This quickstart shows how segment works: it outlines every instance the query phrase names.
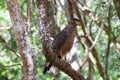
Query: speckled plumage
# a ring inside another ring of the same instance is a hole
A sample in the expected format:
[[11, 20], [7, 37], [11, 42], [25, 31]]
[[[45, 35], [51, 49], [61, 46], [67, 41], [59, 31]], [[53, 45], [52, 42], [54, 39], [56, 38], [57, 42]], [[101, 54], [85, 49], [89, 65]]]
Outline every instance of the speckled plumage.
[[[55, 38], [52, 43], [52, 48], [54, 53], [58, 55], [58, 58], [62, 58], [63, 57], [71, 50], [74, 40], [76, 33], [77, 29], [76, 31], [76, 25], [78, 25], [74, 22], [77, 20], [78, 21], [80, 20], [74, 19], [72, 20], [70, 20], [68, 24]], [[45, 73], [49, 70], [52, 65], [51, 62], [49, 65], [45, 67], [43, 73]]]
[[64, 57], [62, 56], [66, 55], [66, 52], [67, 54], [70, 50], [73, 44], [74, 38], [76, 34], [76, 24], [75, 26], [74, 21], [70, 21], [68, 25], [68, 26], [65, 27], [55, 38], [52, 44], [52, 48], [54, 52], [55, 53], [59, 56]]

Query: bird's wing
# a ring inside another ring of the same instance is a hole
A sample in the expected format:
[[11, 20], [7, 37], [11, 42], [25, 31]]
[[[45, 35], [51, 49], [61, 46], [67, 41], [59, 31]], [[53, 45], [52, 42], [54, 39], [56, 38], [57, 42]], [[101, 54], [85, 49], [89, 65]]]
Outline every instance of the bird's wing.
[[64, 43], [67, 38], [68, 35], [66, 31], [64, 30], [60, 32], [55, 38], [52, 44], [52, 47], [54, 51], [56, 51], [60, 49], [60, 48]]

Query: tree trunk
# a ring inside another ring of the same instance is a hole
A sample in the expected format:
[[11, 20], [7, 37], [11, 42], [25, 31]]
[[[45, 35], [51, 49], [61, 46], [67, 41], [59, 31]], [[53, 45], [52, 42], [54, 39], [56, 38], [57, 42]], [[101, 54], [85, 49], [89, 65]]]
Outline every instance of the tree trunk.
[[58, 59], [56, 55], [52, 53], [51, 46], [51, 39], [50, 30], [49, 32], [50, 24], [49, 26], [48, 21], [47, 14], [46, 14], [48, 10], [47, 9], [47, 1], [49, 0], [36, 0], [37, 4], [38, 12], [38, 23], [40, 27], [41, 36], [41, 40], [43, 44], [43, 51], [45, 52], [43, 52], [47, 60], [51, 62], [53, 65], [57, 67], [61, 70], [67, 74], [71, 77], [74, 79], [72, 80], [84, 80], [83, 76], [79, 74], [79, 73], [72, 69], [70, 65], [66, 62], [62, 60]]
[[22, 73], [23, 77], [22, 75], [22, 80], [39, 80], [39, 78], [37, 76], [37, 71], [35, 71], [36, 69], [34, 68], [36, 68], [34, 64], [33, 57], [34, 57], [31, 52], [31, 46], [29, 38], [29, 35], [30, 27], [27, 25], [22, 16], [22, 13], [20, 8], [19, 1], [17, 0], [6, 0], [6, 1], [10, 15], [12, 22], [14, 30], [16, 40], [19, 51], [21, 57], [22, 65]]
[[118, 17], [120, 20], [120, 0], [113, 0], [114, 4], [115, 5]]

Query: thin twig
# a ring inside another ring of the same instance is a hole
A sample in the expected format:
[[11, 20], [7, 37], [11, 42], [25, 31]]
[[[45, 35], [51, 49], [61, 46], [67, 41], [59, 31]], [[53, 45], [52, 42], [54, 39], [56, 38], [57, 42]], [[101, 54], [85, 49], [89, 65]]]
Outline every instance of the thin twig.
[[0, 65], [0, 67], [13, 67], [22, 65], [18, 63], [18, 64], [6, 65]]
[[12, 27], [0, 27], [0, 31], [7, 30], [8, 30]]
[[21, 58], [19, 54], [17, 53], [16, 52], [13, 48], [10, 47], [2, 37], [0, 34], [0, 40], [5, 44], [6, 48], [13, 52], [17, 57]]
[[[104, 61], [105, 67], [104, 65], [105, 70], [104, 68], [105, 76], [105, 80], [109, 80], [108, 71], [108, 60], [110, 52], [110, 46], [111, 42], [110, 37], [108, 37], [107, 48], [106, 49]], [[108, 26], [111, 27], [111, 2], [109, 8], [108, 12], [108, 16], [107, 20], [108, 22]], [[110, 0], [109, 1], [110, 3]]]
[[[96, 8], [95, 7], [94, 16], [95, 16], [97, 12], [97, 11], [100, 6], [102, 2], [102, 0], [100, 0], [100, 1]], [[90, 24], [89, 27], [90, 31], [89, 32], [92, 37], [91, 29], [93, 21], [92, 19], [89, 24]]]
[[[98, 18], [100, 17], [93, 16], [95, 15], [89, 10], [88, 9], [85, 5], [79, 2], [78, 3], [79, 8], [83, 11], [83, 13], [87, 15], [95, 22], [97, 23], [95, 24], [98, 24], [102, 21]], [[116, 37], [118, 36], [115, 36], [111, 30], [111, 28], [104, 23], [104, 27], [105, 25], [104, 29], [105, 33], [109, 36], [110, 35], [112, 35], [111, 40], [115, 45], [118, 50], [120, 51], [120, 41], [118, 41]], [[78, 1], [79, 0], [77, 0], [77, 1]]]
[[99, 30], [98, 34], [95, 39], [92, 45], [89, 49], [91, 51], [95, 46], [95, 45], [97, 42], [99, 38], [104, 26], [102, 22], [101, 24], [101, 28]]
[[[95, 39], [91, 47], [89, 48], [87, 48], [87, 53], [86, 51], [87, 56], [86, 57], [83, 61], [81, 65], [79, 70], [85, 65], [89, 58], [89, 56], [88, 56], [91, 51], [95, 46], [95, 45], [97, 42], [104, 27], [104, 22], [107, 17], [107, 16], [106, 12], [104, 15], [104, 19], [102, 21], [101, 26], [99, 30], [98, 34]], [[108, 4], [106, 11], [108, 10], [110, 5]]]

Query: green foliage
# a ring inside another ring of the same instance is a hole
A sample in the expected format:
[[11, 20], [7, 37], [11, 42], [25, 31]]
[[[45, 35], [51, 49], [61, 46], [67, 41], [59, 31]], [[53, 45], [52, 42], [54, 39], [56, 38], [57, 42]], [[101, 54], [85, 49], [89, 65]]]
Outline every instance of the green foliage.
[[[20, 63], [21, 63], [20, 59], [9, 49], [7, 48], [5, 43], [0, 39], [0, 80], [9, 80], [7, 79], [14, 80], [21, 80], [22, 70], [21, 72], [21, 67]], [[36, 0], [33, 0], [33, 10], [32, 14], [33, 18], [32, 21], [32, 25], [30, 35], [30, 40], [32, 47], [32, 51], [35, 56], [36, 56], [36, 60], [35, 65], [39, 68], [37, 68], [39, 76], [41, 80], [53, 80], [53, 76], [48, 72], [48, 74], [43, 75], [42, 73], [45, 62], [45, 58], [42, 52], [42, 44], [39, 39], [40, 39], [38, 23], [37, 22], [37, 17]], [[0, 28], [10, 27], [7, 29], [0, 31], [0, 36], [4, 39], [8, 46], [15, 50], [17, 54], [19, 52], [17, 47], [16, 40], [15, 40], [13, 28], [8, 10], [7, 9], [5, 0], [1, 0], [0, 3]], [[108, 61], [108, 75], [110, 79], [111, 80], [119, 80], [120, 78], [120, 56], [120, 52], [118, 51], [113, 43], [111, 43], [110, 47], [110, 51]], [[118, 41], [120, 42], [120, 24], [113, 2], [111, 2], [112, 7], [111, 8], [111, 22], [110, 20], [111, 25], [109, 26], [108, 22], [109, 21], [105, 20], [105, 24], [109, 27], [111, 28], [112, 34], [110, 34], [109, 38], [112, 40], [114, 38], [113, 34], [115, 35]], [[100, 18], [98, 19], [102, 20], [104, 17], [105, 12], [107, 4], [107, 0], [86, 0], [86, 6], [93, 12], [95, 12], [96, 7], [98, 6], [98, 7], [95, 14]], [[98, 53], [100, 60], [100, 61], [103, 65], [104, 68], [104, 60], [107, 46], [108, 42], [108, 37], [104, 31], [103, 31], [95, 47]], [[58, 26], [65, 26], [67, 23], [67, 19], [63, 10], [58, 3], [57, 6], [56, 4], [58, 10], [57, 13], [57, 19], [59, 22]], [[97, 25], [93, 22], [92, 21], [91, 31], [93, 39], [95, 39], [98, 33], [99, 28], [98, 26], [100, 25]], [[27, 16], [27, 12], [26, 14], [27, 8], [27, 0], [19, 0], [21, 5], [22, 13], [24, 16], [25, 19]], [[80, 51], [79, 59], [83, 60], [85, 55], [85, 50], [81, 44], [79, 44], [78, 47], [79, 53]], [[102, 80], [101, 76], [100, 75], [95, 65], [94, 68], [94, 76], [95, 80]], [[68, 80], [68, 76], [64, 73], [63, 72], [59, 72], [59, 80]], [[86, 24], [87, 30], [90, 34], [90, 24], [91, 20], [90, 18], [85, 16], [86, 20]], [[88, 63], [81, 71], [80, 73], [87, 77], [88, 69]], [[83, 32], [80, 27], [79, 29], [78, 27], [78, 32], [79, 36], [83, 36]]]

